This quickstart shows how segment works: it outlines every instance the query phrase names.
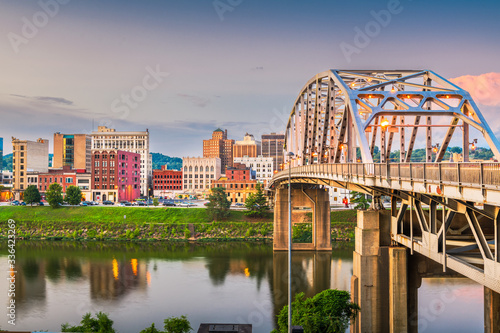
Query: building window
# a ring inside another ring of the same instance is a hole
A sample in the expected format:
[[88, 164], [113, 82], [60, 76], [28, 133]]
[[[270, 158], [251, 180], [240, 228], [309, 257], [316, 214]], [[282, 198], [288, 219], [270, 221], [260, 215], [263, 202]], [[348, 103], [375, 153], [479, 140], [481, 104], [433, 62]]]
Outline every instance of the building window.
[[73, 179], [68, 177], [67, 179], [66, 177], [66, 183], [73, 183]]

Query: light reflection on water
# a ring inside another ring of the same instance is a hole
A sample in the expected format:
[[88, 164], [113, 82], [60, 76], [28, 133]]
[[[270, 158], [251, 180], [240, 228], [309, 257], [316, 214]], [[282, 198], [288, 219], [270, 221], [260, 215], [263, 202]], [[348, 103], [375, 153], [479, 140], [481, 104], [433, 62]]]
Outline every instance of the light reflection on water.
[[[104, 243], [54, 242], [17, 242], [16, 310], [17, 314], [16, 330], [29, 330], [38, 329], [58, 331], [62, 323], [77, 324], [85, 312], [108, 312], [118, 332], [138, 332], [154, 323], [158, 327], [163, 327], [163, 319], [172, 316], [188, 315], [195, 332], [201, 322], [253, 323], [255, 332], [269, 332], [274, 328], [275, 316], [287, 300], [287, 253], [273, 253], [271, 244], [225, 243], [195, 244], [137, 243]], [[419, 291], [420, 307], [431, 306], [444, 281], [459, 292], [453, 302], [445, 304], [446, 309], [428, 321], [425, 332], [457, 332], [465, 326], [471, 331], [479, 331], [482, 327], [482, 288], [463, 279], [425, 279]], [[308, 297], [328, 288], [349, 290], [352, 273], [352, 246], [344, 245], [329, 253], [299, 252], [293, 254], [293, 292], [305, 292]], [[457, 321], [450, 319], [472, 299], [475, 305], [472, 316], [467, 317], [467, 326], [454, 325]], [[7, 272], [7, 255], [0, 257], [0, 270]], [[0, 281], [0, 290], [7, 290], [6, 278]], [[1, 242], [1, 254], [7, 253], [6, 243]], [[9, 328], [6, 322], [0, 322], [1, 328]], [[4, 292], [5, 304], [9, 300]]]

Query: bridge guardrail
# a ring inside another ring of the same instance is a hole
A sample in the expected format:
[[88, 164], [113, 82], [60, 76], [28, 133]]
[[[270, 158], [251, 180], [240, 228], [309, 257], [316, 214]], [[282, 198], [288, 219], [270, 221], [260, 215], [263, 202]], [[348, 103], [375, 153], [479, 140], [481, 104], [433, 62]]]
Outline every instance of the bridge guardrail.
[[[344, 178], [361, 177], [379, 177], [394, 180], [407, 180], [422, 181], [426, 183], [455, 185], [460, 186], [464, 185], [477, 188], [500, 187], [500, 163], [482, 162], [468, 162], [466, 163], [372, 163], [368, 164], [358, 163], [316, 164], [304, 166], [292, 167], [291, 171], [293, 176], [311, 176], [321, 174], [331, 174], [340, 175]], [[279, 179], [284, 177], [288, 177], [288, 170], [284, 170], [275, 174], [274, 179]]]

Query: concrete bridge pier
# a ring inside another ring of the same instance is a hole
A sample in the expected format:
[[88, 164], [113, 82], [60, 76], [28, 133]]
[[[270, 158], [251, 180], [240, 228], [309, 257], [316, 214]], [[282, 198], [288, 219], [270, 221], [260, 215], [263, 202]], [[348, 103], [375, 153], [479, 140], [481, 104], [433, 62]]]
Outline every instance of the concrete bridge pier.
[[391, 216], [389, 211], [358, 211], [358, 220], [356, 230], [356, 238], [355, 251], [353, 255], [353, 276], [351, 282], [352, 301], [358, 304], [361, 308], [359, 316], [355, 323], [351, 326], [351, 333], [374, 332], [408, 332], [408, 291], [407, 268], [407, 249], [402, 247], [391, 247], [390, 231]]
[[[332, 251], [331, 240], [330, 204], [328, 190], [318, 186], [305, 186], [295, 187], [292, 185], [291, 199], [292, 207], [310, 207], [312, 210], [312, 223], [313, 235], [312, 243], [300, 243], [292, 244], [292, 250], [305, 250]], [[274, 226], [273, 249], [276, 251], [284, 251], [288, 250], [288, 213], [289, 209], [288, 202], [288, 187], [277, 189], [275, 194], [274, 213]], [[292, 223], [294, 222], [292, 216]]]
[[500, 332], [500, 294], [484, 286], [484, 332], [487, 333]]

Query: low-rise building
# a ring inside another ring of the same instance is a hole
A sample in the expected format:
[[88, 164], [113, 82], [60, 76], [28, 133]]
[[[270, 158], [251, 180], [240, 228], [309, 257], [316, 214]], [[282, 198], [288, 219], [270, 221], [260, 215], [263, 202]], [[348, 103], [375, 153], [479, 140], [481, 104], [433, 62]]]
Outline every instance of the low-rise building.
[[188, 194], [195, 195], [205, 195], [209, 194], [212, 182], [220, 178], [221, 172], [221, 159], [217, 157], [185, 157], [183, 160], [183, 191]]
[[232, 204], [239, 203], [244, 204], [250, 193], [256, 193], [256, 187], [257, 181], [253, 179], [248, 180], [232, 180], [222, 176], [219, 180], [212, 182], [212, 188], [221, 187], [225, 188], [227, 195], [228, 199]]
[[119, 150], [94, 150], [92, 153], [92, 170], [91, 183], [92, 201], [111, 201], [115, 202], [124, 201], [132, 201], [140, 197], [141, 191], [141, 175], [140, 171], [141, 159], [141, 154]]
[[153, 170], [153, 177], [152, 181], [153, 185], [153, 192], [155, 197], [170, 198], [174, 198], [177, 194], [182, 192], [182, 184], [183, 180], [182, 175], [182, 171], [174, 170], [167, 170], [167, 166], [163, 165], [160, 170]]
[[242, 157], [235, 157], [233, 161], [235, 163], [239, 163], [243, 164], [247, 167], [251, 168], [255, 173], [255, 179], [260, 182], [267, 186], [268, 181], [273, 177], [274, 163], [272, 157], [264, 157], [261, 155], [257, 157], [250, 157], [246, 156]]
[[68, 186], [75, 186], [79, 187], [82, 193], [82, 200], [90, 200], [90, 183], [86, 186], [82, 186], [78, 183], [83, 179], [90, 181], [91, 174], [84, 169], [73, 169], [69, 166], [64, 166], [61, 168], [55, 168], [49, 169], [47, 173], [30, 174], [28, 182], [33, 182], [29, 185], [37, 185], [38, 188], [43, 198], [52, 183], [57, 183], [61, 185], [63, 194], [66, 193]]

